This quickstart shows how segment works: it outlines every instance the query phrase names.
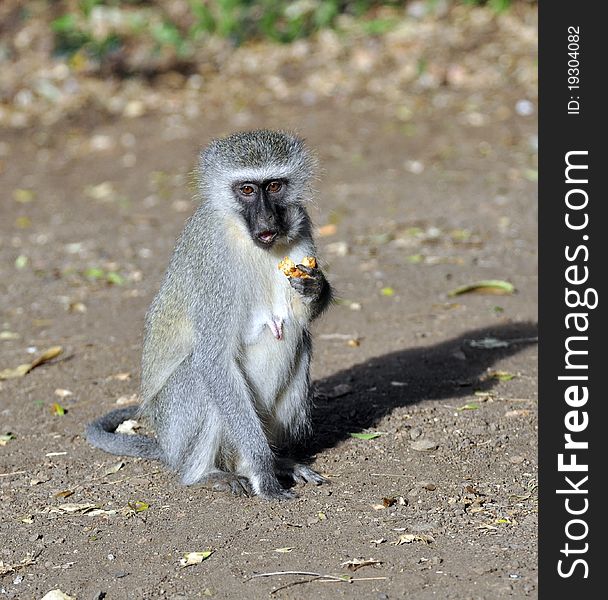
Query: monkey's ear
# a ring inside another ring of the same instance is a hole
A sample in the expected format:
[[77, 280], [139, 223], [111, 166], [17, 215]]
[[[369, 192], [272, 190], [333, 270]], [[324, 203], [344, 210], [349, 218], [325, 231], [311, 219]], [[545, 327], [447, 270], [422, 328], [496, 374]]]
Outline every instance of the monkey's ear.
[[141, 393], [143, 402], [151, 399], [158, 393], [175, 370], [191, 352], [194, 344], [194, 332], [192, 323], [183, 316], [169, 313], [167, 309], [151, 312], [143, 348]]

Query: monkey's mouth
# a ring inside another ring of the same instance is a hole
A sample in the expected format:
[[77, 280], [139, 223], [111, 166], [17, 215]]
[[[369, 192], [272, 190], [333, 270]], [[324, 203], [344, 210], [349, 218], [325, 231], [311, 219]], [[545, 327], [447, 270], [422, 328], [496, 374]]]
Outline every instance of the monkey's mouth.
[[278, 235], [277, 231], [270, 230], [266, 230], [261, 232], [256, 235], [257, 240], [262, 244], [266, 246], [272, 245]]

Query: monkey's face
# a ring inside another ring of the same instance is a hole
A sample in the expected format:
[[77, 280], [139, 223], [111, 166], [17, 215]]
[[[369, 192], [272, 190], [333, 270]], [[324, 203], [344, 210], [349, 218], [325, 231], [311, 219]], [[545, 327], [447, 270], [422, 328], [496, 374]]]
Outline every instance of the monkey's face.
[[270, 180], [246, 181], [235, 182], [232, 189], [252, 239], [258, 247], [270, 249], [280, 237], [289, 236], [291, 228], [287, 218], [288, 212], [287, 200], [289, 183], [284, 179], [268, 179]]

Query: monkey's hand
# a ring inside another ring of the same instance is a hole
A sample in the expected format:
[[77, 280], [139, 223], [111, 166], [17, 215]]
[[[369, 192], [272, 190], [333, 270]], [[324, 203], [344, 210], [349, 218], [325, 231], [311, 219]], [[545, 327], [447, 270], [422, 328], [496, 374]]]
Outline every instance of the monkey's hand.
[[329, 285], [322, 271], [318, 268], [314, 268], [308, 267], [302, 264], [297, 264], [296, 268], [305, 273], [309, 277], [288, 277], [291, 287], [298, 292], [306, 303], [318, 302]]

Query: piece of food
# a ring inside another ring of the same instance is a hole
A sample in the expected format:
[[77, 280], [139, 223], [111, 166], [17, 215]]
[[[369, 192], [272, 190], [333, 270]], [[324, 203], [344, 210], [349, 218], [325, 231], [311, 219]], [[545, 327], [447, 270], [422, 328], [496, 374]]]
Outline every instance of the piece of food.
[[278, 265], [278, 269], [282, 271], [284, 275], [289, 276], [292, 271], [296, 270], [295, 264], [289, 257], [285, 257], [284, 259], [280, 261]]
[[[296, 265], [289, 257], [285, 257], [278, 265], [278, 269], [282, 271], [285, 276], [297, 278], [310, 278], [310, 276], [296, 267]], [[315, 257], [304, 257], [301, 262], [301, 264], [309, 268], [317, 268], [317, 263]]]
[[302, 259], [301, 264], [309, 268], [316, 268], [317, 266], [317, 262], [315, 258], [311, 256], [307, 256]]

